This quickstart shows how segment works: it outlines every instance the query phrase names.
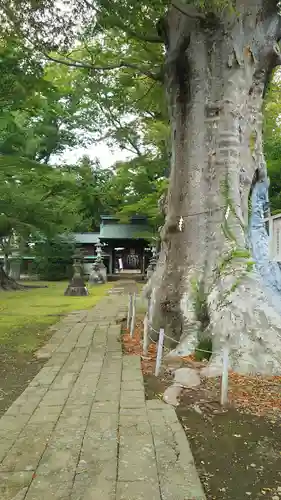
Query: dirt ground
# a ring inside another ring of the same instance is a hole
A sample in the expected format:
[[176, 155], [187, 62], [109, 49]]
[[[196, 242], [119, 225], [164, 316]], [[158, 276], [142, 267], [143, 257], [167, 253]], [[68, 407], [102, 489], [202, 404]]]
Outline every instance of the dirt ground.
[[0, 351], [0, 418], [13, 402], [25, 389], [29, 383], [41, 369], [45, 362], [39, 361], [30, 353], [20, 353], [8, 351], [2, 348]]
[[[265, 380], [257, 377], [240, 377], [233, 373], [230, 377], [229, 398], [230, 402], [228, 408], [222, 408], [219, 402], [220, 388], [220, 379], [211, 379], [203, 381], [199, 388], [183, 390], [176, 412], [189, 441], [200, 477], [205, 490], [207, 500], [243, 500], [248, 499], [257, 500], [264, 499], [276, 500], [281, 499], [281, 392], [280, 376]], [[142, 365], [147, 399], [162, 398], [164, 391], [171, 383], [172, 376], [163, 370], [159, 378], [154, 377], [155, 355], [155, 346], [151, 346], [148, 355], [142, 358]], [[140, 320], [133, 339], [123, 329], [123, 350], [129, 354], [141, 354], [142, 325]]]
[[[218, 401], [207, 390], [185, 390], [176, 411], [188, 438], [202, 483], [208, 500], [215, 499], [224, 500], [267, 499], [281, 500], [281, 421], [271, 421], [265, 418], [243, 413], [232, 407], [222, 410]], [[161, 396], [168, 384], [152, 375], [144, 375], [147, 399], [152, 399]]]

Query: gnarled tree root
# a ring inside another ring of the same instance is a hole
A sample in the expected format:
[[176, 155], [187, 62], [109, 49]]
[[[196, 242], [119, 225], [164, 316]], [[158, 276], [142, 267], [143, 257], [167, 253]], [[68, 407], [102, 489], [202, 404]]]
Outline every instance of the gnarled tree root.
[[[281, 375], [281, 316], [274, 306], [275, 298], [264, 290], [257, 275], [253, 273], [246, 276], [241, 284], [224, 298], [222, 283], [214, 287], [208, 298], [208, 305], [210, 317], [210, 323], [208, 329], [209, 334], [212, 339], [212, 349], [213, 353], [206, 368], [201, 373], [205, 376], [216, 376], [222, 373], [224, 347], [227, 346], [229, 353], [229, 369], [242, 374]], [[194, 339], [185, 334], [171, 355], [187, 356], [193, 352], [194, 344]]]

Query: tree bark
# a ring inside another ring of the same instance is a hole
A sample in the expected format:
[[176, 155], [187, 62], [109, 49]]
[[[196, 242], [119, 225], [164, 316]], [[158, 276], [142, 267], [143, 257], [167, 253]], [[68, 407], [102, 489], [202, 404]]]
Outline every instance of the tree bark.
[[4, 265], [3, 267], [5, 272], [8, 277], [10, 269], [9, 255], [6, 253], [4, 253]]
[[8, 291], [9, 290], [22, 290], [26, 288], [22, 285], [18, 283], [13, 279], [8, 276], [4, 270], [3, 266], [0, 263], [0, 290]]
[[0, 263], [0, 291], [3, 290], [3, 291], [20, 290], [37, 289], [48, 288], [48, 286], [46, 285], [24, 285], [18, 282], [12, 278], [8, 276], [4, 270], [2, 265]]
[[172, 7], [167, 16], [166, 29], [166, 83], [172, 139], [171, 172], [166, 221], [162, 231], [162, 249], [157, 269], [147, 289], [152, 297], [152, 314], [154, 328], [164, 327], [167, 336], [175, 340], [170, 346], [179, 345], [176, 352], [193, 352], [201, 336], [210, 336], [214, 344], [207, 374], [221, 371], [223, 346], [228, 342], [230, 349], [230, 366], [239, 372], [281, 373], [281, 316], [277, 314], [265, 294], [259, 277], [253, 265], [247, 240], [248, 230], [248, 208], [250, 191], [256, 181], [266, 182], [267, 176], [262, 140], [262, 108], [264, 89], [273, 68], [280, 63], [280, 56], [275, 44], [280, 39], [280, 18], [277, 12], [276, 2], [256, 0], [243, 3], [237, 0], [235, 12], [226, 9], [219, 15], [209, 14], [190, 17], [183, 11]]

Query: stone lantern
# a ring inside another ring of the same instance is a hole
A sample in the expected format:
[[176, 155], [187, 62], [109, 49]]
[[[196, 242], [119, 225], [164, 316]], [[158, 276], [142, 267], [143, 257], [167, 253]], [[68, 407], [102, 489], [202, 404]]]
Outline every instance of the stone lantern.
[[100, 241], [98, 238], [96, 245], [96, 260], [93, 265], [93, 269], [90, 275], [89, 280], [89, 284], [102, 284], [107, 282], [107, 271], [105, 266], [103, 262], [102, 253], [102, 246]]
[[156, 268], [157, 260], [157, 250], [155, 246], [152, 246], [151, 251], [152, 249], [152, 256], [149, 262], [149, 264], [147, 270], [147, 279], [149, 279], [152, 275], [154, 272]]
[[83, 269], [83, 257], [78, 248], [73, 255], [73, 276], [64, 294], [64, 295], [69, 296], [84, 296], [88, 295], [88, 290], [85, 285]]

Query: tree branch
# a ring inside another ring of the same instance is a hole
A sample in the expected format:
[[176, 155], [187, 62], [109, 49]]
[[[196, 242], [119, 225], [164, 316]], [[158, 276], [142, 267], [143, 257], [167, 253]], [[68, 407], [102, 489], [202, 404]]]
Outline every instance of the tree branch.
[[[128, 140], [127, 141], [132, 147], [134, 151], [133, 151], [129, 148], [123, 145], [123, 149], [125, 149], [138, 155], [138, 156], [142, 156], [142, 153], [136, 141], [134, 141], [128, 136], [125, 138], [124, 136], [124, 140]], [[115, 117], [111, 111], [110, 107], [108, 107], [107, 111], [111, 119], [115, 124], [119, 130], [125, 130], [128, 125], [130, 126], [130, 124], [123, 125], [119, 119]]]
[[129, 27], [122, 23], [118, 21], [115, 25], [125, 31], [128, 35], [140, 41], [151, 43], [155, 44], [155, 43], [159, 44], [164, 42], [163, 38], [157, 35], [149, 34], [145, 35], [141, 33], [137, 32], [133, 30]]
[[[116, 17], [116, 21], [115, 26], [120, 28], [124, 31], [129, 35], [141, 41], [142, 41], [150, 43], [163, 43], [164, 40], [159, 36], [158, 35], [148, 34], [147, 35], [137, 32], [124, 24], [121, 20]], [[86, 0], [84, 0], [85, 5], [91, 10], [93, 10], [97, 14], [103, 15], [103, 14], [102, 10], [97, 8], [97, 6], [92, 5], [90, 1]], [[108, 14], [107, 10], [105, 14]]]
[[198, 19], [205, 20], [206, 16], [202, 13], [198, 12], [198, 10], [191, 5], [189, 3], [188, 5], [184, 4], [179, 0], [172, 0], [171, 4], [173, 7], [184, 15], [193, 19]]
[[163, 76], [160, 71], [158, 74], [154, 73], [147, 69], [139, 67], [138, 65], [124, 61], [117, 64], [110, 64], [103, 66], [95, 66], [94, 64], [86, 63], [72, 59], [68, 60], [64, 60], [58, 59], [44, 52], [44, 56], [51, 61], [71, 67], [86, 69], [93, 71], [93, 72], [98, 71], [109, 71], [114, 69], [118, 69], [125, 68], [131, 69], [150, 78], [155, 81], [159, 81], [159, 82], [163, 83]]
[[61, 64], [71, 67], [81, 68], [86, 69], [92, 69], [92, 65], [87, 63], [84, 63], [80, 61], [74, 60], [69, 58], [69, 60], [64, 60], [58, 59], [46, 53], [43, 53], [43, 54], [48, 60]]

